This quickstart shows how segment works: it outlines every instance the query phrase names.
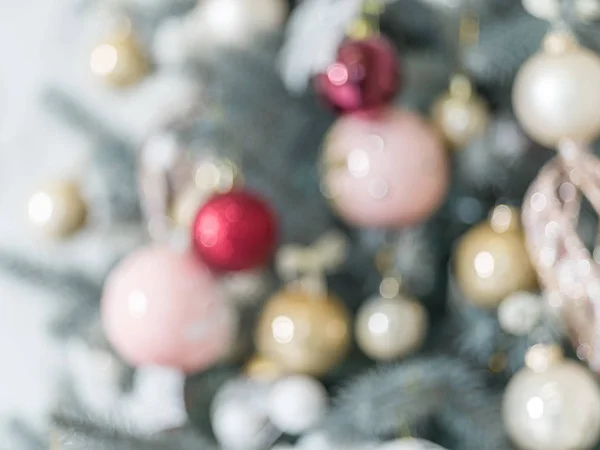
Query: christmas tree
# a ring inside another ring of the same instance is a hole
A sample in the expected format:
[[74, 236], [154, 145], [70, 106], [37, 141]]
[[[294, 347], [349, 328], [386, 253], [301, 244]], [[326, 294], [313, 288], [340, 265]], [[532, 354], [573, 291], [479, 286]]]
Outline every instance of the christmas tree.
[[[600, 391], [594, 374], [598, 371], [596, 305], [600, 298], [596, 181], [600, 165], [595, 156], [600, 126], [600, 1], [596, 0], [116, 0], [110, 2], [63, 0], [36, 8], [6, 7], [7, 61], [2, 131], [6, 218], [0, 236], [2, 354], [6, 355], [0, 395], [0, 436], [6, 449], [327, 450], [510, 450], [600, 449]], [[32, 35], [16, 41], [10, 33], [27, 22]]]

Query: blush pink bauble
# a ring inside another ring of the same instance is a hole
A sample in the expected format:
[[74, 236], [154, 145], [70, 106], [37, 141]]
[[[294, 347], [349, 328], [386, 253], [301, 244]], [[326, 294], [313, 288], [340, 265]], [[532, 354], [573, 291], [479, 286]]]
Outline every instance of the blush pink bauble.
[[424, 220], [436, 210], [444, 199], [449, 181], [449, 170], [446, 152], [436, 132], [419, 115], [406, 111], [389, 109], [370, 119], [354, 115], [341, 117], [333, 126], [328, 135], [323, 152], [324, 185], [335, 210], [340, 216], [353, 225], [367, 227], [389, 227], [410, 225]]
[[113, 271], [106, 282], [102, 302], [102, 321], [108, 339], [122, 357], [133, 365], [155, 365], [172, 367], [188, 372], [202, 370], [217, 362], [228, 350], [235, 333], [235, 314], [221, 297], [210, 271], [193, 255], [180, 253], [167, 247], [153, 246], [136, 251], [123, 260]]

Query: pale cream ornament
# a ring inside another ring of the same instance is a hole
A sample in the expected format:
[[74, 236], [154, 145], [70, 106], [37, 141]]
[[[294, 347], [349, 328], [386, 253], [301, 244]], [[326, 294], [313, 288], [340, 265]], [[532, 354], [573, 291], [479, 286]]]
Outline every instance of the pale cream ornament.
[[577, 142], [588, 143], [600, 136], [600, 56], [594, 52], [579, 45], [571, 34], [564, 32], [552, 32], [545, 38], [542, 50], [525, 62], [516, 77], [513, 88], [513, 105], [516, 116], [526, 132], [541, 144], [555, 148], [561, 140], [569, 139]]
[[564, 359], [560, 348], [555, 346], [536, 345], [526, 355], [527, 366], [515, 374], [507, 386], [504, 396], [503, 411], [505, 427], [513, 442], [522, 450], [558, 450], [573, 449], [584, 450], [593, 448], [600, 438], [600, 390], [594, 377], [589, 370], [577, 362]]

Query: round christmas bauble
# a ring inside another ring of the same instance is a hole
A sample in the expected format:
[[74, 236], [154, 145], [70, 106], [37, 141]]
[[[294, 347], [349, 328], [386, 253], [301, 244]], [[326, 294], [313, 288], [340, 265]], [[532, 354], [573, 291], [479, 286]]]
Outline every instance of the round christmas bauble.
[[64, 237], [73, 233], [83, 226], [87, 217], [87, 206], [76, 183], [69, 181], [59, 181], [45, 185], [32, 195], [28, 204], [28, 216], [31, 223], [43, 236], [57, 238]]
[[274, 384], [269, 393], [267, 401], [268, 414], [273, 425], [287, 434], [298, 435], [303, 433], [317, 425], [327, 412], [328, 402], [328, 394], [322, 384], [314, 378], [304, 375], [295, 375], [281, 379]]
[[500, 326], [504, 332], [517, 336], [523, 336], [528, 334], [539, 324], [543, 311], [543, 300], [540, 295], [529, 292], [516, 292], [511, 294], [501, 302], [498, 308], [497, 315]]
[[375, 447], [373, 450], [444, 450], [443, 448], [431, 442], [419, 439], [405, 438], [388, 442], [380, 446]]
[[367, 301], [360, 309], [357, 316], [355, 326], [355, 334], [358, 345], [365, 354], [373, 359], [385, 361], [403, 357], [417, 350], [423, 342], [427, 332], [428, 319], [426, 310], [420, 303], [412, 299], [404, 297], [388, 298], [376, 297]]
[[199, 0], [197, 7], [191, 18], [191, 22], [197, 32], [198, 44], [203, 47], [210, 46], [216, 47], [223, 46], [245, 46], [261, 33], [266, 33], [278, 30], [285, 21], [288, 13], [288, 8], [286, 0]]
[[136, 83], [146, 76], [149, 71], [149, 63], [143, 51], [132, 33], [116, 33], [94, 48], [90, 56], [90, 67], [92, 74], [105, 82], [109, 85], [115, 87], [126, 87]]
[[277, 227], [274, 214], [266, 202], [254, 194], [246, 191], [235, 190], [228, 193], [216, 195], [206, 202], [197, 214], [192, 229], [192, 237], [194, 249], [210, 268], [219, 271], [240, 271], [259, 267], [266, 264], [272, 256], [277, 240]]
[[[561, 5], [559, 0], [522, 0], [522, 4], [527, 12], [535, 17], [550, 21], [555, 21], [561, 19]], [[600, 3], [596, 0], [574, 0], [573, 5], [576, 13], [581, 20], [597, 20], [600, 16]]]
[[515, 80], [513, 91], [513, 104], [516, 115], [525, 131], [538, 142], [547, 146], [555, 147], [561, 139], [571, 139], [588, 143], [600, 135], [600, 85], [594, 81], [600, 79], [600, 56], [594, 52], [578, 45], [574, 38], [567, 34], [553, 33], [546, 38], [543, 50], [528, 60], [521, 68]]
[[227, 382], [220, 387], [213, 400], [210, 413], [212, 430], [218, 442], [226, 450], [261, 450], [267, 447], [272, 440], [271, 430], [266, 409], [263, 404], [266, 393], [263, 385], [259, 385], [248, 380], [234, 379]]
[[301, 291], [286, 290], [277, 294], [268, 301], [264, 308], [256, 330], [256, 346], [260, 353], [274, 360], [290, 371], [318, 376], [326, 373], [340, 362], [346, 356], [350, 342], [350, 316], [343, 303], [334, 296], [314, 296]]
[[209, 270], [192, 254], [182, 254], [166, 247], [155, 246], [136, 251], [121, 262], [112, 272], [106, 282], [102, 300], [102, 321], [108, 339], [125, 360], [134, 365], [157, 365], [168, 366], [191, 372], [206, 368], [220, 359], [228, 350], [235, 335], [235, 315], [221, 297]]
[[333, 107], [341, 112], [367, 112], [375, 110], [389, 103], [398, 92], [400, 83], [400, 65], [398, 56], [394, 47], [387, 39], [381, 36], [376, 36], [361, 40], [348, 40], [339, 47], [336, 61], [328, 67], [325, 73], [318, 75], [316, 79], [316, 87], [322, 97]]
[[466, 300], [477, 306], [485, 308], [495, 308], [510, 294], [520, 291], [533, 291], [537, 286], [537, 279], [535, 270], [532, 265], [526, 248], [524, 235], [520, 227], [520, 219], [517, 212], [505, 206], [500, 206], [495, 211], [490, 220], [473, 227], [459, 241], [454, 254], [454, 261], [456, 280]]
[[[473, 92], [469, 82], [466, 79], [464, 82], [465, 88], [461, 91], [460, 87], [454, 87], [454, 89], [438, 98], [434, 104], [432, 111], [432, 118], [434, 123], [450, 146], [454, 148], [460, 148], [465, 146], [473, 139], [483, 133], [487, 127], [490, 121], [490, 114], [488, 106], [483, 99]], [[460, 83], [455, 82], [455, 85]]]
[[590, 449], [594, 447], [600, 436], [600, 391], [596, 381], [590, 372], [580, 364], [572, 361], [563, 360], [554, 362], [540, 371], [535, 371], [529, 368], [523, 368], [511, 379], [504, 394], [503, 413], [506, 430], [516, 445], [522, 450], [539, 450]]
[[329, 132], [323, 151], [323, 184], [335, 210], [351, 224], [369, 227], [386, 227], [410, 225], [424, 220], [437, 208], [444, 199], [449, 180], [447, 156], [437, 133], [418, 116], [406, 111], [388, 109], [375, 118], [365, 118], [354, 115], [341, 117]]

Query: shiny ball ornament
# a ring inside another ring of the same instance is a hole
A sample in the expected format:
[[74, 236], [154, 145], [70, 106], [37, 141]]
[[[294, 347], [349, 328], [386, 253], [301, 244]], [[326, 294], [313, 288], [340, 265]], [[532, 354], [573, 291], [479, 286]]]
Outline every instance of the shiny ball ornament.
[[377, 110], [391, 101], [398, 92], [400, 84], [400, 65], [397, 53], [392, 43], [382, 36], [376, 36], [361, 40], [348, 40], [339, 47], [336, 61], [328, 67], [325, 72], [316, 77], [316, 86], [317, 90], [327, 103], [337, 110], [343, 113], [366, 112]]
[[515, 80], [513, 91], [513, 106], [517, 117], [525, 131], [541, 144], [554, 148], [561, 139], [570, 139], [581, 142], [591, 142], [600, 135], [600, 84], [594, 81], [600, 79], [600, 56], [592, 51], [579, 46], [573, 37], [565, 33], [553, 33], [546, 37], [543, 50], [532, 57], [522, 66]]
[[89, 63], [92, 74], [103, 81], [108, 85], [112, 87], [127, 87], [137, 83], [149, 73], [149, 63], [145, 54], [137, 41], [131, 32], [127, 33], [117, 33], [94, 48], [91, 53]]
[[442, 144], [435, 131], [418, 116], [410, 112], [393, 109], [388, 109], [375, 118], [367, 118], [351, 115], [340, 118], [331, 129], [325, 143], [322, 157], [323, 185], [324, 194], [329, 198], [335, 211], [350, 224], [366, 227], [385, 227], [404, 226], [420, 222], [432, 214], [444, 199], [449, 180], [447, 156]]
[[[526, 11], [533, 16], [543, 20], [554, 21], [561, 19], [561, 5], [559, 0], [522, 0], [522, 3]], [[596, 0], [574, 0], [575, 11], [579, 18], [586, 21], [592, 21], [600, 18], [600, 3]]]
[[474, 92], [469, 80], [462, 76], [457, 76], [452, 80], [450, 90], [437, 99], [433, 106], [431, 116], [434, 123], [448, 144], [455, 149], [459, 149], [463, 147], [476, 137], [481, 135], [486, 129], [490, 121], [490, 113], [486, 102]]
[[356, 318], [355, 329], [356, 340], [361, 350], [368, 356], [376, 360], [385, 361], [393, 360], [410, 354], [418, 349], [424, 341], [428, 326], [428, 319], [426, 310], [419, 302], [405, 297], [386, 298], [376, 297], [367, 301], [360, 309]]
[[228, 193], [216, 195], [204, 204], [197, 214], [192, 229], [192, 240], [195, 251], [210, 268], [217, 271], [238, 271], [256, 268], [267, 264], [273, 253], [277, 242], [277, 226], [274, 214], [269, 205], [259, 197], [247, 191], [235, 190]]
[[484, 308], [495, 308], [510, 294], [520, 291], [534, 291], [537, 286], [537, 280], [536, 273], [530, 261], [526, 247], [523, 233], [520, 226], [520, 218], [517, 211], [506, 206], [502, 205], [495, 209], [489, 220], [478, 225], [469, 230], [459, 241], [454, 253], [454, 263], [456, 280], [465, 299], [476, 306]]
[[44, 236], [54, 238], [62, 238], [70, 235], [82, 227], [87, 219], [87, 206], [76, 183], [69, 181], [58, 181], [45, 185], [33, 194], [28, 203], [28, 215], [30, 223]]
[[405, 438], [388, 442], [376, 447], [372, 450], [446, 450], [441, 447], [431, 442], [419, 439]]
[[319, 423], [326, 414], [328, 407], [328, 394], [322, 384], [314, 378], [304, 375], [294, 375], [282, 379], [276, 382], [270, 390], [267, 401], [268, 416], [272, 424], [283, 432], [293, 435], [299, 435], [309, 430]]
[[108, 340], [126, 361], [136, 366], [145, 365], [156, 365], [173, 367], [188, 372], [192, 372], [206, 368], [216, 362], [227, 352], [236, 333], [236, 322], [234, 313], [223, 300], [209, 271], [194, 255], [179, 253], [167, 247], [154, 246], [139, 250], [127, 257], [115, 268], [106, 281], [101, 305], [102, 321]]
[[517, 292], [510, 295], [500, 303], [497, 313], [498, 319], [500, 326], [504, 332], [517, 336], [524, 336], [532, 332], [539, 323], [541, 319], [543, 311], [543, 299], [539, 295], [529, 292]]
[[277, 294], [268, 301], [264, 308], [257, 327], [255, 341], [259, 352], [279, 363], [289, 371], [317, 376], [325, 374], [343, 360], [347, 353], [350, 343], [350, 316], [342, 301], [332, 296], [315, 296], [302, 291], [286, 290]]
[[285, 22], [288, 12], [287, 2], [283, 0], [199, 0], [196, 10], [192, 14], [190, 23], [197, 32], [194, 40], [202, 47], [210, 46], [215, 47], [227, 46], [240, 47], [246, 46], [260, 34], [277, 31]]
[[575, 361], [559, 360], [550, 363], [537, 371], [527, 367], [520, 370], [510, 381], [504, 394], [503, 413], [505, 427], [510, 437], [519, 448], [525, 450], [553, 450], [576, 449], [582, 450], [594, 448], [600, 436], [600, 391], [592, 373]]
[[222, 448], [229, 450], [261, 450], [267, 447], [272, 440], [274, 431], [270, 425], [266, 409], [263, 405], [266, 394], [264, 386], [258, 385], [249, 380], [233, 379], [221, 386], [215, 396], [210, 409], [211, 424], [214, 435]]

